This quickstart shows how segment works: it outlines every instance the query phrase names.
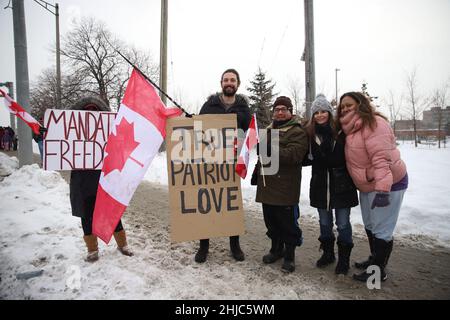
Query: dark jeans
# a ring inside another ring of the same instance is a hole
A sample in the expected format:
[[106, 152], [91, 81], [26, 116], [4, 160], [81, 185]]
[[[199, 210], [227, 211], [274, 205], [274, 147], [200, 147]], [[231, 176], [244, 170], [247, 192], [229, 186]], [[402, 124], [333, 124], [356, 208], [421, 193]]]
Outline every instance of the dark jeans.
[[41, 160], [42, 162], [43, 160], [43, 140], [40, 140], [36, 143], [38, 144]]
[[[350, 212], [351, 208], [342, 208], [338, 209], [334, 209], [336, 218], [336, 224], [338, 232], [338, 242], [346, 243], [349, 244], [353, 243], [352, 238], [352, 227], [350, 221]], [[333, 226], [333, 209], [328, 210], [324, 209], [318, 209], [320, 220], [320, 239], [334, 239]]]
[[[92, 225], [93, 219], [91, 218], [81, 218], [82, 226], [85, 237], [87, 235], [91, 235], [92, 233]], [[115, 232], [119, 232], [119, 231], [123, 230], [123, 227], [120, 219], [119, 222], [117, 226], [116, 227]]]
[[286, 244], [290, 244], [296, 246], [301, 246], [303, 242], [302, 231], [299, 226], [298, 222], [299, 216], [299, 209], [298, 205], [290, 206], [276, 206], [262, 203], [265, 224], [267, 228], [267, 236], [272, 239], [280, 239]]

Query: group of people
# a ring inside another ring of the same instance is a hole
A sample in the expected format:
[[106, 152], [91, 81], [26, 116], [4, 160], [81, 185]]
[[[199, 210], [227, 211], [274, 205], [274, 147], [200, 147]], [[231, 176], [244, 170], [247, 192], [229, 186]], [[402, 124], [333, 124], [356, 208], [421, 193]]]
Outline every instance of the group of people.
[[6, 151], [17, 150], [17, 137], [14, 131], [10, 126], [4, 127], [0, 127], [0, 149]]
[[[350, 216], [351, 208], [360, 205], [371, 254], [366, 261], [355, 263], [355, 267], [364, 271], [353, 276], [354, 280], [367, 281], [371, 274], [367, 269], [371, 264], [379, 267], [382, 282], [387, 279], [386, 268], [393, 246], [393, 235], [404, 194], [408, 186], [408, 177], [405, 165], [396, 146], [394, 134], [386, 117], [376, 111], [368, 96], [359, 92], [349, 92], [342, 95], [335, 111], [322, 93], [318, 95], [311, 105], [311, 117], [308, 122], [294, 114], [291, 100], [284, 96], [278, 96], [272, 106], [272, 121], [260, 143], [266, 145], [265, 150], [275, 150], [278, 154], [279, 169], [276, 174], [266, 175], [264, 168], [271, 165], [272, 152], [258, 153], [259, 159], [252, 176], [252, 184], [257, 185], [256, 202], [261, 203], [267, 234], [271, 241], [270, 251], [262, 257], [263, 264], [271, 264], [283, 258], [282, 271], [289, 273], [295, 271], [295, 249], [303, 244], [302, 231], [298, 223], [300, 213], [299, 203], [302, 167], [312, 165], [310, 186], [310, 205], [318, 210], [320, 229], [319, 243], [323, 253], [316, 263], [317, 267], [322, 268], [336, 262], [335, 249], [336, 242], [338, 259], [335, 269], [336, 274], [348, 274], [353, 243]], [[248, 104], [244, 96], [237, 94], [240, 81], [238, 72], [232, 68], [222, 73], [221, 82], [222, 91], [210, 97], [201, 109], [200, 114], [216, 114], [237, 113], [237, 127], [246, 131], [251, 118]], [[238, 236], [231, 236], [230, 249], [233, 257], [238, 261], [244, 260], [245, 256], [240, 246]], [[202, 239], [194, 261], [201, 263], [206, 261], [209, 248], [209, 239]], [[337, 227], [337, 242], [333, 230], [334, 220]], [[272, 139], [274, 130], [278, 131], [278, 139]]]
[[[268, 150], [276, 150], [280, 168], [276, 174], [266, 175], [264, 169], [270, 165], [271, 152], [261, 153], [252, 177], [252, 184], [257, 185], [256, 202], [261, 203], [267, 234], [271, 241], [270, 251], [262, 257], [263, 264], [271, 264], [283, 258], [282, 271], [289, 273], [295, 271], [295, 251], [304, 241], [298, 221], [300, 215], [299, 204], [302, 167], [312, 165], [310, 187], [310, 205], [318, 210], [320, 225], [320, 235], [318, 239], [323, 253], [316, 263], [317, 267], [322, 268], [335, 262], [335, 242], [337, 246], [338, 261], [335, 268], [335, 274], [348, 274], [353, 243], [350, 219], [351, 208], [360, 205], [371, 254], [366, 261], [355, 263], [355, 267], [365, 271], [352, 277], [357, 280], [366, 281], [371, 274], [366, 269], [373, 264], [380, 268], [382, 281], [387, 278], [385, 269], [393, 247], [393, 234], [397, 221], [404, 193], [408, 185], [408, 177], [405, 165], [396, 146], [394, 134], [386, 118], [377, 112], [367, 96], [358, 92], [349, 92], [342, 95], [335, 111], [324, 95], [318, 95], [311, 106], [311, 118], [306, 121], [294, 114], [291, 99], [279, 95], [272, 106], [272, 121], [259, 145], [265, 144]], [[73, 215], [81, 217], [85, 240], [88, 251], [87, 261], [96, 261], [98, 257], [97, 237], [92, 234], [92, 220], [100, 171], [71, 171], [70, 194]], [[246, 96], [237, 93], [240, 83], [239, 73], [234, 69], [228, 69], [223, 72], [220, 81], [222, 91], [209, 97], [200, 110], [200, 114], [237, 114], [237, 129], [247, 130], [252, 119]], [[108, 106], [99, 99], [92, 97], [80, 101], [72, 108], [78, 110], [89, 110], [108, 111]], [[134, 255], [128, 246], [122, 223], [120, 220], [114, 234], [120, 253], [129, 256]], [[240, 245], [239, 235], [230, 236], [230, 252], [236, 261], [246, 260]], [[195, 257], [197, 263], [206, 262], [209, 250], [209, 239], [201, 239]], [[337, 226], [337, 242], [333, 230], [334, 218]], [[278, 140], [272, 138], [276, 129]]]

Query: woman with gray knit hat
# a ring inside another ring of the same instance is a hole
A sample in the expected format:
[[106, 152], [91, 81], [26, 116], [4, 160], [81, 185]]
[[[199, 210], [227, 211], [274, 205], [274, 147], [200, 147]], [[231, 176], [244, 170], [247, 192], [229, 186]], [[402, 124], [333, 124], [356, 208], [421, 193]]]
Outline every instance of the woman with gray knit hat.
[[335, 214], [338, 233], [337, 243], [338, 247], [338, 262], [335, 270], [335, 274], [348, 274], [350, 255], [353, 247], [352, 230], [350, 219], [350, 208], [358, 205], [356, 188], [347, 170], [344, 151], [345, 139], [343, 132], [337, 132], [331, 105], [323, 94], [319, 94], [312, 104], [311, 111], [312, 116], [306, 129], [310, 143], [309, 154], [302, 165], [312, 165], [312, 172], [310, 184], [310, 205], [318, 209], [320, 224], [320, 247], [324, 252], [316, 264], [319, 269], [335, 262], [334, 244], [336, 240], [333, 231], [333, 209]]

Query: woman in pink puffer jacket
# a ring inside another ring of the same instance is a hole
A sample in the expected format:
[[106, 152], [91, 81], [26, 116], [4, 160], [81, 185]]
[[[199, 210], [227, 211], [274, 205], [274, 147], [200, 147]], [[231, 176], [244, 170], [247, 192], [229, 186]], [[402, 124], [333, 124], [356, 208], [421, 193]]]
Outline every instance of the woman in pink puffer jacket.
[[[360, 203], [363, 220], [370, 246], [371, 255], [367, 261], [355, 264], [356, 268], [364, 269], [373, 264], [380, 268], [382, 281], [388, 279], [385, 270], [393, 245], [393, 234], [398, 217], [403, 197], [408, 185], [408, 177], [405, 163], [401, 160], [400, 153], [396, 146], [395, 137], [389, 123], [384, 116], [375, 111], [369, 100], [364, 94], [357, 92], [348, 92], [341, 97], [337, 111], [337, 115], [342, 129], [346, 135], [345, 151], [347, 168], [356, 186], [360, 192]], [[354, 279], [366, 282], [371, 275], [367, 270], [362, 273], [353, 275]]]

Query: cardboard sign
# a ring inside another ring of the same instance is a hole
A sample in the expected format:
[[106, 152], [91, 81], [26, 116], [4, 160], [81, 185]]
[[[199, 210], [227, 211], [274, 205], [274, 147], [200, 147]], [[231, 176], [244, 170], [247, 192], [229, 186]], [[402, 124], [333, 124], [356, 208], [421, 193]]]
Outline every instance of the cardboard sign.
[[166, 137], [170, 210], [171, 238], [172, 242], [178, 242], [216, 237], [240, 235], [244, 233], [244, 220], [240, 178], [235, 171], [236, 114], [229, 115], [203, 115], [190, 118], [183, 118], [179, 117], [168, 120], [166, 127], [167, 136]]
[[113, 125], [117, 113], [108, 112], [65, 110], [48, 109], [45, 113], [44, 120], [44, 125], [47, 129], [44, 141], [44, 145], [43, 166], [45, 170], [83, 170], [90, 169], [101, 170], [102, 168], [105, 148], [108, 137]]

